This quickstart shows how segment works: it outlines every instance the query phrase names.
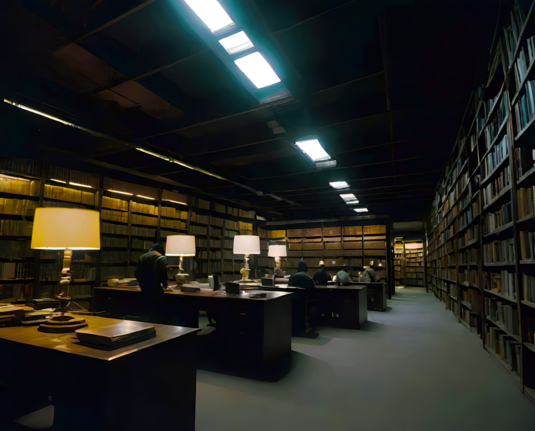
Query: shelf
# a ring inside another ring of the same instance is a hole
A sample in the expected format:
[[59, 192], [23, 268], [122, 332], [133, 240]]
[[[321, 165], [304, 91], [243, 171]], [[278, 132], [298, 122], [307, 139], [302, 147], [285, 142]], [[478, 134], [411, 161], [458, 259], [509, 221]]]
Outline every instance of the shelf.
[[487, 316], [485, 316], [487, 320], [491, 322], [497, 326], [502, 330], [512, 337], [516, 340], [520, 342], [522, 341], [520, 336], [518, 335], [516, 335], [511, 332], [503, 325], [497, 321]]
[[0, 235], [0, 240], [20, 240], [18, 239], [25, 240], [30, 240], [31, 238], [31, 236], [15, 235]]
[[507, 224], [497, 228], [496, 229], [489, 233], [484, 235], [484, 239], [485, 238], [500, 234], [500, 233], [508, 230], [512, 228], [513, 227], [513, 223], [512, 221], [508, 223]]
[[527, 222], [533, 219], [535, 219], [535, 213], [531, 214], [522, 218], [518, 219], [516, 223], [519, 224]]
[[524, 342], [523, 345], [534, 353], [535, 353], [535, 345], [527, 342]]
[[516, 266], [512, 263], [510, 264], [508, 263], [495, 263], [491, 264], [483, 263], [483, 266], [488, 267], [507, 267]]
[[34, 196], [23, 194], [14, 193], [2, 191], [0, 193], [0, 197], [2, 197], [10, 199], [19, 199], [36, 201], [40, 200], [38, 196]]
[[475, 216], [474, 216], [472, 220], [466, 226], [460, 227], [459, 228], [457, 233], [459, 234], [461, 232], [468, 229], [474, 222], [478, 220], [479, 216], [479, 214]]
[[464, 281], [466, 282], [459, 282], [459, 284], [465, 287], [471, 288], [474, 289], [481, 290], [481, 287], [480, 287], [476, 285], [470, 284], [471, 283]]
[[529, 169], [519, 180], [518, 178], [517, 185], [520, 186], [521, 186], [523, 182], [524, 182], [529, 178], [535, 173], [535, 165]]
[[517, 142], [521, 140], [526, 132], [529, 130], [535, 120], [535, 117], [531, 119], [524, 127], [515, 137], [515, 141]]
[[465, 246], [458, 248], [458, 251], [463, 250], [467, 248], [471, 247], [477, 244], [478, 246], [479, 244], [479, 239], [474, 239], [467, 243]]
[[87, 207], [96, 208], [98, 207], [92, 204], [88, 204], [66, 200], [56, 198], [44, 197], [43, 199], [46, 201], [50, 201], [64, 203], [68, 204], [84, 206]]
[[512, 302], [516, 304], [517, 302], [517, 300], [509, 297], [500, 293], [485, 289], [483, 290], [485, 291], [483, 292], [492, 294], [492, 295], [506, 300]]
[[521, 300], [521, 304], [523, 304], [524, 305], [535, 309], [535, 303], [523, 300]]
[[516, 384], [521, 388], [521, 381], [520, 376], [517, 372], [513, 371], [511, 367], [505, 362], [501, 359], [499, 354], [495, 353], [497, 352], [489, 346], [485, 345], [485, 348], [490, 355], [506, 372], [515, 383]]
[[463, 306], [471, 310], [472, 308], [472, 307], [471, 303], [470, 303], [466, 301], [462, 301], [461, 299], [461, 302], [462, 306]]
[[0, 284], [12, 284], [29, 283], [34, 281], [34, 278], [28, 278], [26, 279], [0, 279]]
[[30, 179], [35, 180], [42, 180], [42, 177], [40, 177], [29, 174], [12, 171], [4, 169], [0, 169], [0, 174], [2, 174], [15, 177]]
[[[486, 160], [485, 159], [490, 153], [493, 149], [496, 144], [497, 143], [502, 131], [503, 131], [505, 126], [508, 122], [510, 113], [508, 112], [505, 118], [502, 122], [493, 140], [489, 146], [489, 147], [480, 159], [482, 161]], [[496, 107], [499, 103], [499, 102], [495, 105]], [[483, 127], [482, 130], [483, 131], [485, 127]], [[508, 160], [508, 156], [507, 158], [504, 160]], [[482, 137], [483, 133], [481, 133]]]
[[128, 210], [119, 209], [115, 208], [113, 208], [105, 207], [103, 204], [102, 209], [105, 210], [110, 210], [115, 211], [124, 212], [128, 213]]
[[497, 166], [481, 181], [481, 186], [483, 187], [497, 172], [501, 172], [500, 169], [503, 168], [504, 163], [509, 161], [508, 154], [503, 160], [499, 162]]
[[483, 208], [483, 210], [484, 212], [488, 210], [492, 207], [498, 202], [500, 202], [503, 197], [511, 190], [511, 185], [509, 185], [501, 191], [500, 192], [497, 196], [494, 197], [490, 203]]

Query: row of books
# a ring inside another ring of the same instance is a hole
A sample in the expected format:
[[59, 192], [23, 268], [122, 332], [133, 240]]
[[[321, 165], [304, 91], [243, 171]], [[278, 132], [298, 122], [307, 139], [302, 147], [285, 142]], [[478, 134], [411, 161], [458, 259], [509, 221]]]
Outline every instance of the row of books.
[[460, 230], [465, 228], [468, 224], [472, 222], [477, 215], [479, 215], [479, 206], [478, 202], [474, 202], [472, 205], [459, 215], [459, 228]]
[[26, 174], [33, 176], [40, 177], [41, 175], [41, 163], [34, 160], [17, 156], [10, 157], [6, 157], [0, 158], [0, 170], [15, 172]]
[[486, 151], [491, 147], [501, 128], [503, 124], [508, 117], [509, 113], [507, 98], [506, 99], [505, 94], [502, 96], [496, 109], [496, 117], [485, 127], [483, 135], [484, 135], [485, 146], [484, 149]]
[[508, 238], [510, 239], [493, 241], [489, 243], [483, 245], [484, 264], [507, 264], [512, 265], [515, 261], [514, 238]]
[[112, 198], [107, 196], [103, 196], [102, 199], [102, 207], [117, 210], [128, 211], [128, 207], [129, 203], [128, 201], [122, 199]]
[[[171, 231], [163, 229], [161, 229], [160, 232], [160, 236], [161, 240], [165, 240], [168, 236], [172, 236], [178, 235], [182, 234], [176, 231]], [[174, 229], [180, 229], [182, 228], [178, 228], [172, 227]]]
[[130, 257], [130, 261], [133, 262], [138, 262], [141, 255], [145, 253], [147, 251], [132, 251]]
[[[39, 281], [57, 281], [59, 284], [61, 269], [59, 268], [57, 263], [53, 264], [39, 264]], [[72, 272], [72, 267], [71, 270]]]
[[[266, 230], [258, 227], [257, 232], [258, 230], [258, 235], [262, 238], [282, 238], [286, 237], [286, 230]], [[325, 229], [327, 228], [324, 228], [324, 236], [325, 234]]]
[[516, 304], [502, 301], [487, 296], [485, 299], [485, 310], [486, 316], [504, 326], [506, 330], [515, 335], [519, 335], [518, 310]]
[[96, 206], [97, 202], [97, 193], [89, 192], [82, 191], [65, 187], [50, 185], [45, 183], [44, 192], [44, 197], [47, 198], [65, 201], [87, 205]]
[[18, 179], [7, 176], [0, 174], [0, 192], [5, 193], [9, 193], [25, 195], [32, 196], [39, 196], [40, 187], [41, 181], [37, 180], [32, 180]]
[[67, 202], [59, 202], [51, 200], [44, 200], [42, 206], [45, 207], [53, 207], [68, 208], [72, 208], [85, 209], [87, 208], [83, 205], [75, 203]]
[[6, 220], [0, 220], [0, 235], [9, 236], [14, 236], [18, 235], [23, 236], [32, 236], [33, 222], [29, 221], [13, 220], [4, 219]]
[[101, 212], [101, 219], [103, 220], [107, 220], [125, 223], [128, 223], [128, 213], [127, 213], [120, 211], [116, 211], [112, 210], [102, 209]]
[[130, 229], [130, 233], [132, 236], [151, 237], [155, 237], [156, 235], [156, 229], [149, 228], [145, 227], [135, 226], [131, 226]]
[[133, 240], [132, 238], [132, 248], [135, 249], [149, 250], [152, 247], [153, 243], [152, 241], [143, 240], [134, 238]]
[[[118, 237], [102, 236], [101, 239], [101, 247], [105, 247], [128, 248], [128, 239], [123, 237]], [[139, 240], [133, 240], [134, 243], [134, 241], [138, 241], [142, 242]]]
[[[140, 215], [136, 214], [132, 214], [131, 217], [131, 222], [132, 224], [136, 224], [148, 226], [157, 226], [158, 224], [158, 219], [155, 217]], [[175, 220], [167, 220], [163, 219], [162, 222], [171, 222]], [[126, 213], [121, 213], [124, 214]]]
[[470, 269], [463, 271], [459, 271], [458, 276], [458, 281], [461, 283], [468, 283], [471, 285], [476, 286], [480, 286], [480, 280], [479, 271], [477, 270]]
[[213, 227], [210, 227], [210, 236], [222, 237], [223, 232], [222, 229]]
[[206, 215], [202, 215], [195, 212], [191, 212], [191, 217], [190, 221], [193, 222], [207, 225], [209, 222], [209, 217], [211, 216]]
[[486, 177], [504, 160], [508, 157], [509, 139], [509, 135], [505, 134], [503, 138], [500, 142], [495, 145], [493, 150], [489, 152], [484, 161], [484, 177]]
[[99, 175], [95, 174], [87, 173], [71, 169], [54, 166], [49, 166], [48, 178], [66, 182], [84, 185], [89, 186], [95, 188], [99, 188], [100, 182]]
[[520, 248], [521, 260], [535, 260], [535, 253], [534, 249], [535, 243], [534, 232], [526, 231], [520, 231], [519, 234]]
[[521, 49], [518, 56], [514, 66], [515, 77], [515, 81], [517, 93], [520, 91], [523, 81], [527, 74], [528, 70], [533, 62], [535, 58], [535, 50], [534, 37], [527, 38], [527, 56], [523, 46]]
[[[220, 259], [231, 260], [235, 258], [237, 260], [243, 260], [243, 255], [233, 255], [232, 251], [226, 250], [222, 250], [224, 251], [219, 250], [209, 251], [205, 250], [197, 253], [197, 258], [203, 259], [220, 260]], [[257, 258], [260, 259], [262, 258]]]
[[487, 336], [486, 345], [495, 351], [499, 358], [508, 364], [514, 372], [520, 373], [521, 367], [521, 343], [509, 335], [504, 331], [490, 324], [486, 324], [486, 334]]
[[499, 176], [482, 189], [484, 201], [484, 206], [489, 205], [498, 194], [508, 187], [511, 183], [510, 166], [507, 166], [501, 171]]
[[534, 203], [535, 197], [535, 185], [530, 187], [517, 189], [517, 195], [519, 218], [526, 217], [534, 213], [535, 207]]
[[523, 300], [535, 303], [535, 276], [524, 273], [523, 272], [522, 276]]
[[25, 263], [21, 262], [0, 262], [0, 279], [30, 279], [34, 278], [34, 263], [32, 262]]
[[0, 257], [5, 258], [16, 259], [23, 258], [32, 256], [32, 251], [30, 247], [30, 240], [0, 240]]
[[458, 255], [459, 260], [459, 264], [478, 264], [480, 259], [480, 255], [479, 250], [478, 248], [469, 248], [467, 251], [461, 252]]
[[129, 232], [128, 231], [128, 226], [102, 222], [101, 225], [101, 233], [110, 234], [120, 235], [124, 235], [128, 236]]
[[534, 166], [535, 162], [535, 150], [527, 148], [521, 147], [517, 147], [519, 148], [515, 148], [515, 158], [517, 174], [517, 178], [520, 179], [524, 175]]
[[508, 62], [509, 66], [513, 65], [514, 59], [514, 54], [519, 42], [520, 44], [520, 37], [523, 28], [526, 21], [526, 17], [523, 10], [519, 5], [517, 1], [515, 0], [513, 4], [513, 8], [510, 14], [510, 25], [504, 28], [505, 45]]
[[210, 210], [210, 201], [204, 199], [198, 198], [194, 198], [193, 201], [193, 206], [203, 209]]
[[466, 230], [464, 234], [459, 236], [459, 248], [465, 247], [466, 246], [471, 242], [479, 239], [479, 227], [476, 223], [475, 225]]
[[499, 293], [508, 297], [512, 299], [517, 299], [518, 289], [517, 287], [515, 273], [506, 271], [507, 270], [502, 270], [498, 273], [489, 272], [485, 273], [486, 283], [485, 289], [493, 291]]
[[224, 227], [225, 221], [225, 219], [213, 216], [211, 216], [210, 219], [210, 224], [211, 226]]
[[484, 221], [484, 233], [488, 234], [501, 227], [511, 222], [512, 222], [512, 218], [511, 207], [510, 202], [502, 205], [500, 209], [495, 212], [492, 212], [485, 214]]
[[131, 208], [132, 212], [134, 212], [152, 215], [157, 216], [158, 214], [158, 206], [140, 203], [132, 201], [131, 204]]
[[242, 266], [241, 262], [234, 262], [234, 263], [226, 261], [221, 262], [219, 261], [211, 261], [209, 265], [206, 261], [200, 265], [201, 271], [203, 273], [210, 273], [231, 272], [239, 272]]
[[161, 210], [161, 215], [164, 217], [176, 218], [177, 219], [187, 220], [188, 215], [188, 211], [182, 211], [173, 207], [162, 207]]
[[515, 115], [516, 131], [518, 135], [534, 117], [535, 113], [535, 102], [534, 98], [535, 94], [535, 81], [527, 81], [525, 85], [526, 87], [526, 92], [515, 105], [514, 109]]
[[207, 234], [207, 228], [203, 226], [190, 225], [189, 229], [189, 233], [190, 235], [199, 236], [206, 236]]
[[73, 279], [87, 280], [90, 281], [95, 279], [96, 270], [94, 266], [84, 265], [79, 265], [73, 264], [71, 267], [72, 280]]
[[18, 199], [0, 198], [0, 214], [16, 215], [27, 216], [33, 216], [36, 209], [38, 205], [37, 201], [22, 199]]

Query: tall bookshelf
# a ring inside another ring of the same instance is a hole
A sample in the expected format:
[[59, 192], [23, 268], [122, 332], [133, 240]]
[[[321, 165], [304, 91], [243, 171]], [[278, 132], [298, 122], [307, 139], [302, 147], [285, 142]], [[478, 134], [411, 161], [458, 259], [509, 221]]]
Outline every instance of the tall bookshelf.
[[535, 263], [533, 233], [535, 229], [534, 197], [535, 175], [535, 102], [535, 52], [534, 48], [535, 22], [532, 3], [529, 10], [524, 10], [514, 1], [510, 13], [502, 14], [501, 34], [491, 53], [486, 84], [474, 92], [467, 111], [474, 113], [462, 126], [443, 177], [437, 188], [427, 233], [428, 281], [433, 292], [458, 319], [465, 326], [482, 340], [482, 346], [525, 395], [535, 404]]
[[424, 287], [424, 264], [423, 243], [420, 241], [417, 242], [413, 241], [404, 241], [404, 250], [403, 269], [404, 273], [403, 282], [405, 286], [415, 286]]

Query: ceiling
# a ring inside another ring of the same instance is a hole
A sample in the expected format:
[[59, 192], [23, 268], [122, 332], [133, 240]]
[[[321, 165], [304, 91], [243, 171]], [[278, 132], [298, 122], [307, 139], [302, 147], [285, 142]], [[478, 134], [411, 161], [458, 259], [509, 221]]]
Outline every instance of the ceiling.
[[[264, 105], [243, 85], [204, 39], [197, 23], [185, 12], [181, 0], [31, 0], [19, 1], [3, 0], [0, 12], [5, 64], [0, 85], [4, 97], [57, 116], [98, 133], [90, 133], [62, 125], [3, 104], [0, 114], [5, 139], [14, 145], [3, 146], [3, 153], [42, 155], [52, 162], [73, 164], [117, 177], [244, 204], [271, 219], [355, 216], [354, 212], [329, 185], [329, 181], [348, 181], [351, 190], [372, 214], [389, 215], [395, 220], [419, 220], [428, 215], [436, 185], [455, 140], [472, 90], [484, 82], [498, 11], [499, 1], [473, 0], [438, 2], [411, 0], [356, 1], [338, 0], [219, 0], [279, 65], [283, 82], [292, 95]], [[306, 134], [319, 135], [326, 150], [337, 162], [336, 168], [317, 170], [295, 149], [294, 140]], [[140, 146], [218, 175], [213, 177], [135, 150]]]

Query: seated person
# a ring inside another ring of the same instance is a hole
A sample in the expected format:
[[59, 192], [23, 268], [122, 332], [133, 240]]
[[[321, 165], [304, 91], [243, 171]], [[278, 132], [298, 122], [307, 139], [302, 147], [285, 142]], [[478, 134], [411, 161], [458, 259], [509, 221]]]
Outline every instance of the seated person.
[[324, 262], [320, 261], [319, 263], [320, 267], [316, 272], [314, 275], [313, 280], [317, 285], [327, 285], [327, 282], [331, 280], [332, 278], [330, 274], [326, 271]]
[[308, 292], [310, 290], [315, 291], [315, 286], [313, 281], [307, 273], [308, 271], [308, 265], [303, 261], [298, 262], [298, 272], [290, 277], [288, 284], [290, 286], [306, 288]]
[[360, 278], [360, 282], [376, 282], [376, 274], [374, 269], [373, 268], [374, 262], [370, 260], [370, 264], [368, 268], [366, 268]]
[[352, 268], [347, 268], [347, 272], [346, 272], [345, 268], [339, 271], [336, 276], [336, 282], [339, 284], [343, 285], [351, 283], [352, 281], [351, 277], [350, 277], [348, 272], [350, 272]]

